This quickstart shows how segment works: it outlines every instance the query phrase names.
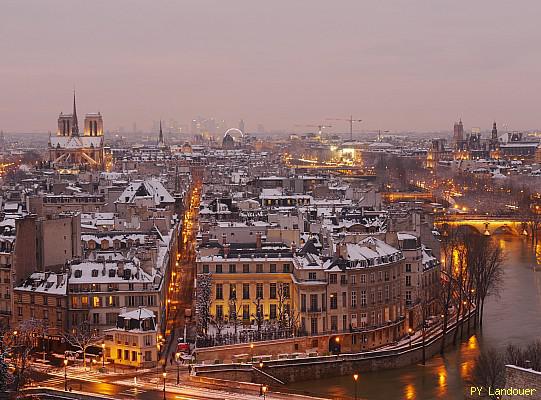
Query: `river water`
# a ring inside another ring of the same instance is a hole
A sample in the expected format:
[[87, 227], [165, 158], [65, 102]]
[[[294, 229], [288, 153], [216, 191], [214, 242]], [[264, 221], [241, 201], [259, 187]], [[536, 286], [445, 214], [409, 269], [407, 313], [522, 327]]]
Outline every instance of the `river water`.
[[[419, 400], [442, 399], [463, 399], [465, 393], [469, 388], [468, 380], [480, 349], [485, 346], [504, 348], [510, 343], [522, 345], [538, 339], [541, 331], [541, 267], [535, 268], [541, 264], [541, 258], [535, 254], [541, 254], [541, 246], [537, 245], [537, 251], [528, 241], [521, 238], [508, 236], [494, 236], [505, 252], [506, 258], [504, 264], [504, 285], [499, 297], [490, 297], [486, 303], [483, 331], [465, 339], [454, 348], [449, 347], [443, 357], [437, 356], [427, 361], [426, 366], [416, 365], [400, 369], [365, 373], [360, 374], [358, 385], [358, 398], [369, 400], [387, 400], [398, 399]], [[350, 399], [354, 397], [355, 390], [353, 378], [349, 376], [294, 383], [289, 386], [293, 389], [300, 390], [332, 399]]]

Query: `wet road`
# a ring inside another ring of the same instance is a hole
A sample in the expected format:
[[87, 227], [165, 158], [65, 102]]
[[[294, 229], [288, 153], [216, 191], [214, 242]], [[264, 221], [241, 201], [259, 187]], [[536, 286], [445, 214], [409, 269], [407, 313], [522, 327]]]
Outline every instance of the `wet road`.
[[[541, 324], [541, 265], [537, 270], [533, 267], [541, 264], [541, 245], [534, 248], [526, 241], [520, 238], [507, 236], [494, 237], [505, 251], [506, 257], [504, 264], [505, 275], [504, 286], [499, 298], [493, 297], [488, 300], [486, 305], [483, 332], [479, 332], [454, 348], [449, 348], [443, 358], [438, 356], [429, 360], [426, 366], [417, 365], [401, 369], [361, 374], [358, 385], [358, 398], [373, 400], [403, 399], [414, 400], [447, 399], [463, 399], [465, 387], [469, 387], [468, 380], [480, 348], [484, 346], [505, 347], [508, 343], [526, 344], [538, 337]], [[291, 384], [292, 388], [337, 399], [354, 398], [354, 383], [352, 377], [341, 377]]]

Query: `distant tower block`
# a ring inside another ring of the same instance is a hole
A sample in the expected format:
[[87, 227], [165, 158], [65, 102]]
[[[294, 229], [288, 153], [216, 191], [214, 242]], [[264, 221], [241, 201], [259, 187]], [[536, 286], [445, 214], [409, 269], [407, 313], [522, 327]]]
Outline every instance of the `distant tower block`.
[[493, 141], [498, 141], [498, 133], [497, 126], [496, 122], [493, 122], [492, 135], [491, 137]]
[[453, 138], [455, 142], [458, 142], [464, 140], [463, 125], [461, 118], [459, 122], [454, 124], [454, 133]]
[[89, 113], [85, 115], [84, 128], [84, 136], [103, 136], [103, 121], [102, 117], [100, 113]]

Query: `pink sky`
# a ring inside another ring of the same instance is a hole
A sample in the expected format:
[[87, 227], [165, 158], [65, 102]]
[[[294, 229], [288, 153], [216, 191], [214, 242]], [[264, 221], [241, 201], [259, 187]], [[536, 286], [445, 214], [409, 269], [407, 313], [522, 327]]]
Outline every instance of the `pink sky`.
[[[326, 118], [354, 116], [363, 119], [362, 129], [405, 130], [450, 130], [455, 119], [462, 117], [466, 127], [478, 126], [488, 130], [493, 119], [514, 129], [540, 128], [541, 58], [540, 0], [503, 1], [486, 0], [464, 1], [405, 0], [365, 1], [360, 0], [228, 1], [49, 0], [3, 0], [0, 9], [0, 129], [10, 132], [55, 130], [57, 113], [70, 111], [72, 88], [77, 88], [79, 113], [102, 111], [107, 129], [130, 128], [135, 121], [140, 129], [149, 129], [159, 117], [186, 123], [199, 114], [224, 119], [233, 127], [243, 117], [249, 132], [260, 122], [268, 129], [291, 130], [295, 124], [316, 124]], [[347, 131], [347, 123], [337, 123], [335, 131]]]

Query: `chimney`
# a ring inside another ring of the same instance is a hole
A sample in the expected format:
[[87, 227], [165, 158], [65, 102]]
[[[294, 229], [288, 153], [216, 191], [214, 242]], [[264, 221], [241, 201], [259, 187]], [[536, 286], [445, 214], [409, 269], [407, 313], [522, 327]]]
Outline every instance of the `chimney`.
[[61, 286], [63, 282], [64, 278], [63, 280], [63, 273], [58, 273], [57, 275], [56, 273], [57, 282], [57, 286], [56, 286], [57, 288]]
[[222, 245], [226, 245], [227, 241], [227, 236], [224, 232], [222, 235]]
[[257, 249], [261, 249], [262, 245], [262, 241], [261, 234], [260, 232], [256, 232], [256, 247]]

